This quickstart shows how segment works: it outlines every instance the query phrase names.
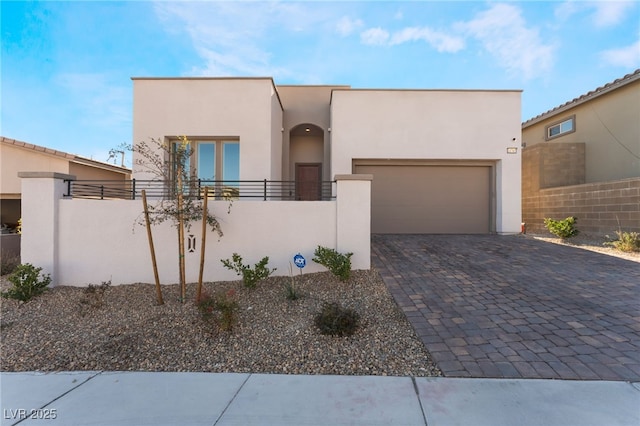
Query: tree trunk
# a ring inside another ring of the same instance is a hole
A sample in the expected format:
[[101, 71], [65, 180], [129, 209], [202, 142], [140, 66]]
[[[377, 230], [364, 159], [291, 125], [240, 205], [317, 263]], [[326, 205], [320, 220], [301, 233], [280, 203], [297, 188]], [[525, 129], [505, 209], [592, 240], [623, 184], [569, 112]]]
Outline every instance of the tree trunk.
[[206, 236], [207, 228], [208, 206], [208, 187], [205, 186], [204, 191], [203, 211], [202, 224], [202, 234], [201, 251], [200, 266], [199, 275], [196, 298], [196, 303], [200, 301], [202, 290], [203, 275], [205, 260]]
[[158, 271], [156, 258], [152, 234], [150, 221], [147, 200], [146, 195], [146, 191], [142, 189], [142, 195], [145, 218], [148, 238], [152, 261], [152, 263], [155, 281], [157, 302], [159, 306], [160, 305], [164, 304], [162, 292], [160, 284]]
[[178, 224], [178, 233], [179, 265], [181, 296], [181, 301], [183, 304], [186, 300], [185, 254], [184, 239], [184, 228], [183, 205], [183, 190], [182, 175], [183, 171], [182, 167], [178, 167], [177, 180], [178, 191], [177, 196]]

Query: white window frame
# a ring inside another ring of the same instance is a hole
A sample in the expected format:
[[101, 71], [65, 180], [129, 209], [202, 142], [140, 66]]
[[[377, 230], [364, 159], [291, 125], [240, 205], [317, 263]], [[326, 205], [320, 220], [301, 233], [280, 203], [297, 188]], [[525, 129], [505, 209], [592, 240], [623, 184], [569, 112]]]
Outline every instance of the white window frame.
[[[553, 139], [572, 133], [576, 131], [576, 116], [572, 115], [561, 120], [555, 122], [545, 127], [545, 140], [549, 140]], [[570, 123], [571, 127], [569, 130], [562, 130], [564, 125], [568, 123]], [[552, 135], [552, 130], [558, 128], [558, 133]]]

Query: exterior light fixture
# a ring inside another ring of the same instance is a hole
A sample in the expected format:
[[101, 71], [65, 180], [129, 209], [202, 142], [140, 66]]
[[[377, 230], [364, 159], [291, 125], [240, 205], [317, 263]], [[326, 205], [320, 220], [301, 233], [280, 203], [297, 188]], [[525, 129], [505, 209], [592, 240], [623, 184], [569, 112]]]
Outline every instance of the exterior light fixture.
[[516, 154], [518, 150], [517, 147], [507, 147], [507, 154]]

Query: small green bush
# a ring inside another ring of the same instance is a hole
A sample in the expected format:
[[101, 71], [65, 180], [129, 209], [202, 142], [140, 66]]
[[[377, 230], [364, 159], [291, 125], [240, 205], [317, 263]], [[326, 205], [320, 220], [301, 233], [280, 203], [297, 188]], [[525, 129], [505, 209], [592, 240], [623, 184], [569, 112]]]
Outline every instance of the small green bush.
[[317, 263], [324, 266], [332, 272], [332, 273], [343, 281], [348, 281], [350, 276], [351, 266], [351, 257], [353, 253], [342, 254], [333, 249], [320, 246], [318, 246], [314, 253], [315, 256], [312, 260]]
[[319, 329], [322, 334], [336, 336], [350, 336], [357, 330], [359, 322], [359, 315], [355, 310], [343, 307], [339, 303], [324, 303], [321, 312], [317, 314], [314, 320], [315, 324]]
[[268, 278], [276, 269], [269, 269], [267, 265], [269, 261], [269, 257], [264, 257], [252, 268], [248, 265], [244, 265], [242, 262], [242, 258], [238, 253], [233, 253], [232, 260], [227, 259], [221, 260], [222, 264], [228, 269], [235, 271], [237, 274], [242, 276], [245, 287], [250, 288], [255, 288], [258, 281]]
[[[196, 304], [205, 321], [217, 321], [219, 328], [224, 331], [231, 331], [238, 321], [237, 314], [239, 309], [239, 305], [236, 299], [236, 290], [230, 289], [231, 290], [218, 292], [215, 296], [211, 296], [208, 292], [203, 292]], [[215, 315], [218, 311], [218, 316]]]
[[29, 263], [17, 266], [15, 271], [7, 279], [14, 285], [9, 290], [1, 292], [1, 297], [15, 299], [26, 302], [39, 295], [45, 292], [48, 286], [52, 282], [49, 274], [44, 275], [40, 278], [42, 268], [37, 268]]
[[611, 246], [621, 251], [626, 252], [631, 252], [640, 251], [640, 233], [634, 232], [624, 232], [619, 230], [620, 231], [616, 231], [617, 241], [606, 242], [605, 245]]
[[550, 218], [544, 218], [544, 225], [551, 233], [564, 240], [575, 236], [579, 234], [579, 232], [576, 228], [577, 218], [575, 217], [568, 217], [563, 220], [554, 220]]

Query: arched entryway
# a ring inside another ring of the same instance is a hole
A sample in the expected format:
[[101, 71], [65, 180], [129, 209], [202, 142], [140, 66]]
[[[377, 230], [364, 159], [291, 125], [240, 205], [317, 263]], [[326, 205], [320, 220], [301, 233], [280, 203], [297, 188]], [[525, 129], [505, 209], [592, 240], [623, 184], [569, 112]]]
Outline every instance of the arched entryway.
[[322, 196], [321, 183], [323, 179], [324, 147], [324, 130], [317, 126], [309, 123], [304, 123], [296, 126], [291, 129], [289, 137], [290, 142], [289, 155], [289, 172], [296, 182], [295, 200], [319, 200]]

